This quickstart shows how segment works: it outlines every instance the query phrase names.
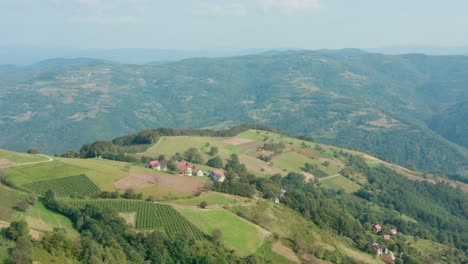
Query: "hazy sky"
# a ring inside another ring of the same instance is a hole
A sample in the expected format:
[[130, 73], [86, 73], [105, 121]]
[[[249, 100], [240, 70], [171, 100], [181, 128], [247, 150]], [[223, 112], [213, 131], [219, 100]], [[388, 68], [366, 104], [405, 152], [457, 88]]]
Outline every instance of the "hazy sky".
[[0, 0], [0, 45], [28, 45], [40, 47], [87, 48], [160, 48], [183, 49], [218, 48], [304, 48], [308, 49], [353, 47], [362, 48], [415, 44], [443, 46], [468, 45], [468, 0], [281, 0]]

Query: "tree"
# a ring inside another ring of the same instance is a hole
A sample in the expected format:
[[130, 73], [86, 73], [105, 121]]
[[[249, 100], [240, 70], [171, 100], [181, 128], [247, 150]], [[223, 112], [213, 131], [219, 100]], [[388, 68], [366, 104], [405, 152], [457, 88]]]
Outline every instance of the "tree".
[[40, 154], [41, 152], [39, 148], [35, 147], [28, 149], [27, 153], [32, 154]]
[[75, 158], [79, 157], [79, 153], [73, 150], [69, 150], [65, 152], [60, 155], [60, 157], [71, 158]]
[[16, 240], [20, 237], [28, 235], [29, 232], [28, 227], [26, 222], [22, 220], [18, 221], [15, 221], [11, 222], [10, 226], [6, 229], [5, 233], [7, 238], [14, 240]]
[[212, 238], [212, 242], [216, 244], [219, 244], [221, 240], [223, 235], [221, 230], [216, 228], [216, 229], [213, 230], [211, 240]]
[[224, 165], [222, 159], [218, 156], [217, 156], [213, 158], [208, 160], [206, 164], [207, 165], [211, 167], [218, 168], [222, 168]]
[[213, 145], [210, 149], [209, 153], [207, 153], [211, 156], [213, 156], [217, 154], [218, 152], [218, 147], [214, 146]]
[[33, 247], [31, 241], [28, 236], [22, 236], [18, 238], [16, 242], [16, 246], [12, 253], [11, 259], [11, 263], [14, 264], [28, 264], [32, 263], [32, 257]]
[[36, 205], [37, 201], [37, 195], [34, 193], [30, 193], [26, 199], [26, 200], [29, 204], [33, 206]]
[[202, 201], [199, 205], [199, 207], [205, 209], [203, 208], [207, 208], [205, 207], [209, 204], [205, 201]]
[[29, 203], [27, 201], [23, 200], [21, 201], [20, 201], [15, 205], [15, 209], [22, 212], [26, 212], [29, 207]]
[[167, 166], [168, 170], [173, 172], [177, 170], [177, 166], [171, 159], [169, 162], [168, 160]]

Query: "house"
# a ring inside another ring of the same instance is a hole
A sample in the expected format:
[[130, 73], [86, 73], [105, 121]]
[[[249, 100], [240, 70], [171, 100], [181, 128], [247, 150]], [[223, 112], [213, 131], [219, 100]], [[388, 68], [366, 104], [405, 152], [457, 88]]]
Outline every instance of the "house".
[[394, 264], [395, 262], [391, 257], [385, 256], [381, 256], [381, 260], [385, 262], [385, 263]]
[[378, 223], [377, 223], [373, 225], [374, 231], [377, 233], [381, 231], [382, 230], [382, 226]]
[[280, 199], [277, 197], [276, 197], [273, 199], [275, 203], [280, 203]]
[[215, 169], [208, 175], [211, 179], [215, 181], [222, 182], [226, 179], [226, 175], [227, 175], [226, 171], [221, 169]]
[[397, 229], [395, 228], [393, 228], [390, 230], [391, 234], [396, 235], [397, 233]]
[[374, 248], [376, 251], [377, 256], [382, 256], [383, 253], [380, 247], [378, 246], [374, 246]]
[[161, 170], [161, 163], [157, 160], [152, 160], [154, 161], [150, 161], [148, 165], [148, 169], [149, 168], [157, 170]]
[[188, 163], [184, 162], [179, 162], [177, 165], [178, 170], [179, 174], [182, 174], [188, 176], [192, 176], [192, 169]]
[[391, 237], [391, 235], [385, 234], [382, 236], [385, 240], [389, 240]]
[[198, 168], [194, 167], [193, 166], [192, 173], [193, 175], [200, 176], [204, 176], [204, 174], [202, 170]]

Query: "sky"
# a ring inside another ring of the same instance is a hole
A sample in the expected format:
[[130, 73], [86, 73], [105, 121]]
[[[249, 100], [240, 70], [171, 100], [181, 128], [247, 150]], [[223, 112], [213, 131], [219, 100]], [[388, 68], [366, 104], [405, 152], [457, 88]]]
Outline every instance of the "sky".
[[459, 46], [468, 44], [468, 0], [393, 0], [389, 1], [379, 0], [0, 0], [0, 45], [22, 45], [46, 48], [146, 48], [171, 49], [200, 49], [223, 48], [243, 49], [262, 48], [334, 49], [343, 48], [372, 48], [403, 45]]

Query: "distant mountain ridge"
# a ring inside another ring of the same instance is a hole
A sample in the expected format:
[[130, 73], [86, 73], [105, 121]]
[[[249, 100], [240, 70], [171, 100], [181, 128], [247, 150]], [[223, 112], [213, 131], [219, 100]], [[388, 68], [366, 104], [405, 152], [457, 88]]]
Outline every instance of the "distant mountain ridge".
[[143, 129], [161, 127], [222, 128], [245, 122], [269, 125], [296, 135], [305, 135], [326, 143], [373, 153], [383, 159], [406, 166], [437, 172], [454, 172], [468, 164], [467, 150], [452, 138], [437, 130], [431, 130], [427, 122], [468, 97], [468, 56], [391, 55], [373, 54], [358, 50], [348, 49], [337, 51], [276, 51], [255, 55], [221, 58], [199, 58], [158, 64], [132, 65], [89, 60], [79, 61], [56, 60], [37, 64], [33, 67], [0, 67], [0, 147], [21, 150], [37, 146], [50, 153], [60, 153], [71, 148], [78, 149], [83, 143], [114, 138], [119, 135], [134, 133]]

